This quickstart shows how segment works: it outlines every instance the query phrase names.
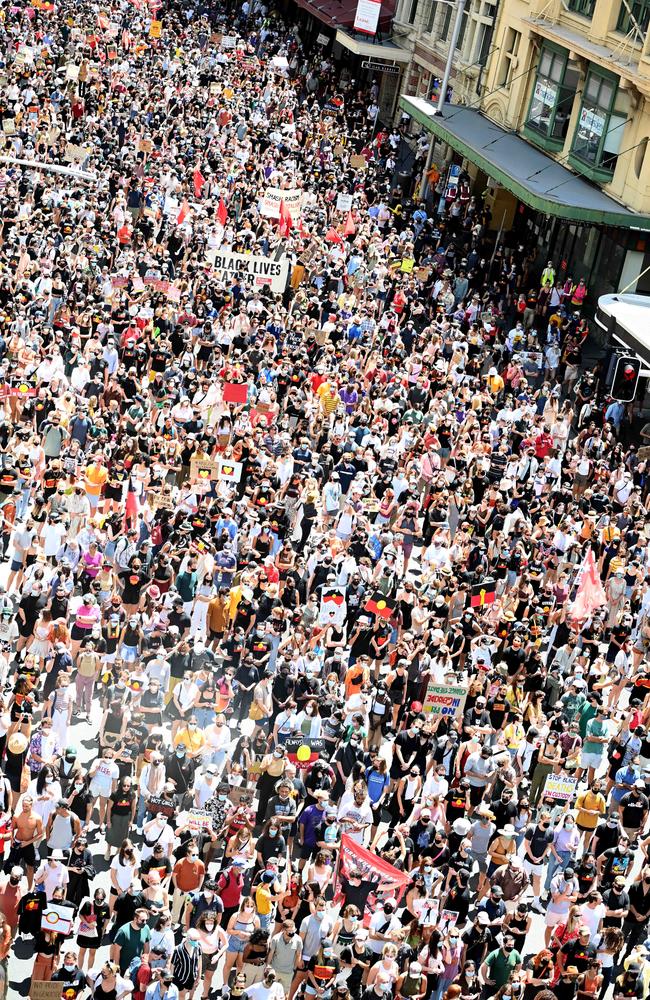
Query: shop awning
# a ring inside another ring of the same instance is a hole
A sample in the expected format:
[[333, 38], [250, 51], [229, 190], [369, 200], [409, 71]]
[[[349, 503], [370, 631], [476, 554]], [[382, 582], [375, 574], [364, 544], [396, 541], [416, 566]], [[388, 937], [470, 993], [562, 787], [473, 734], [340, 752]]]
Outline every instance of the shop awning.
[[388, 40], [381, 42], [374, 42], [366, 36], [348, 33], [347, 29], [337, 29], [335, 39], [338, 43], [352, 53], [363, 57], [374, 62], [382, 62], [407, 65], [411, 59], [411, 53]]
[[[296, 0], [297, 5], [308, 11], [321, 22], [333, 28], [352, 28], [357, 10], [358, 0]], [[396, 0], [388, 0], [382, 4], [379, 20], [379, 31], [389, 31], [396, 10]]]
[[436, 105], [422, 99], [403, 96], [400, 100], [401, 107], [427, 130], [458, 152], [534, 210], [568, 221], [650, 230], [650, 217], [633, 212], [529, 143], [520, 136], [499, 126], [475, 110], [454, 105], [447, 106], [442, 116], [437, 114]]

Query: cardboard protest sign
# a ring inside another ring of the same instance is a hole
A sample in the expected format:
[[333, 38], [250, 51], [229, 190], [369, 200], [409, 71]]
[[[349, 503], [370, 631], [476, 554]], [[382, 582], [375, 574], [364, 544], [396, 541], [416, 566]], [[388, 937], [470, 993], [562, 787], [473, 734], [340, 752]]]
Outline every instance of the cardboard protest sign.
[[325, 740], [321, 738], [314, 738], [302, 736], [287, 737], [284, 745], [286, 750], [288, 759], [299, 768], [305, 769], [315, 762], [325, 747]]
[[428, 685], [422, 711], [429, 712], [432, 716], [443, 715], [451, 719], [461, 720], [463, 716], [467, 692], [467, 687], [461, 686], [435, 683], [431, 681]]
[[240, 483], [243, 466], [242, 463], [225, 459], [219, 459], [218, 479], [235, 483]]
[[74, 910], [70, 907], [66, 906], [50, 901], [41, 918], [41, 930], [51, 932], [55, 932], [64, 935], [69, 935], [71, 931], [74, 914]]
[[345, 622], [347, 614], [346, 593], [346, 587], [331, 586], [333, 587], [324, 586], [321, 591], [321, 597], [319, 617], [319, 622], [321, 625], [334, 624], [341, 627]]
[[268, 187], [262, 197], [260, 204], [260, 213], [265, 216], [271, 218], [280, 218], [280, 206], [283, 201], [285, 209], [291, 216], [294, 221], [298, 218], [301, 212], [302, 204], [302, 191], [299, 189], [284, 189]]
[[203, 459], [193, 456], [190, 460], [190, 477], [193, 482], [211, 480], [217, 478], [218, 474], [218, 463], [208, 458]]
[[576, 792], [577, 780], [575, 776], [549, 774], [547, 777], [542, 792], [543, 797], [547, 797], [563, 801], [570, 801]]
[[266, 256], [241, 254], [221, 249], [210, 254], [214, 275], [218, 280], [227, 282], [239, 279], [249, 282], [256, 286], [268, 285], [273, 292], [278, 293], [284, 292], [286, 286], [289, 268], [289, 259], [274, 260]]

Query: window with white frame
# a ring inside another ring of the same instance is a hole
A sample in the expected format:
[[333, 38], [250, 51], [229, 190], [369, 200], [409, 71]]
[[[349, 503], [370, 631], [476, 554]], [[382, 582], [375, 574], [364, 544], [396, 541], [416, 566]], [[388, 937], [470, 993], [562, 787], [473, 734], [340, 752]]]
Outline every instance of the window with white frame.
[[498, 86], [505, 88], [509, 87], [515, 74], [514, 71], [517, 64], [518, 52], [521, 36], [521, 32], [509, 27], [504, 37], [504, 43], [499, 70]]

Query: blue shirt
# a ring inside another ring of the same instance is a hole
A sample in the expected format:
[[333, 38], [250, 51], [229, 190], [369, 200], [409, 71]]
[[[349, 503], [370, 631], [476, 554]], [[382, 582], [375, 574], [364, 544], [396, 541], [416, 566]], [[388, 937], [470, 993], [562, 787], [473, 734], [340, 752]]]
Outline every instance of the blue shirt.
[[300, 825], [303, 829], [303, 841], [304, 845], [312, 848], [316, 846], [316, 840], [315, 836], [316, 830], [323, 820], [325, 815], [324, 809], [318, 807], [315, 803], [305, 809], [300, 816], [299, 821]]
[[369, 767], [366, 772], [366, 778], [368, 794], [370, 800], [373, 805], [377, 803], [385, 789], [390, 782], [389, 774], [383, 774]]
[[616, 783], [611, 792], [611, 797], [612, 801], [618, 802], [623, 797], [630, 789], [617, 787], [619, 783], [624, 783], [628, 785], [633, 785], [635, 781], [641, 778], [640, 768], [632, 766], [628, 764], [617, 771], [615, 778]]

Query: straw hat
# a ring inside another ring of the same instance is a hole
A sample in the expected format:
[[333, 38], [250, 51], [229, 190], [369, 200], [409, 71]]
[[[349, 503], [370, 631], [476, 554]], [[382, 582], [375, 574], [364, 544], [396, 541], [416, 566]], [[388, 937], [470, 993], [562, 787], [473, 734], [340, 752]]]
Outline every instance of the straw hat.
[[24, 752], [28, 744], [28, 738], [23, 732], [15, 732], [8, 738], [7, 745], [9, 750], [15, 754], [20, 754]]

